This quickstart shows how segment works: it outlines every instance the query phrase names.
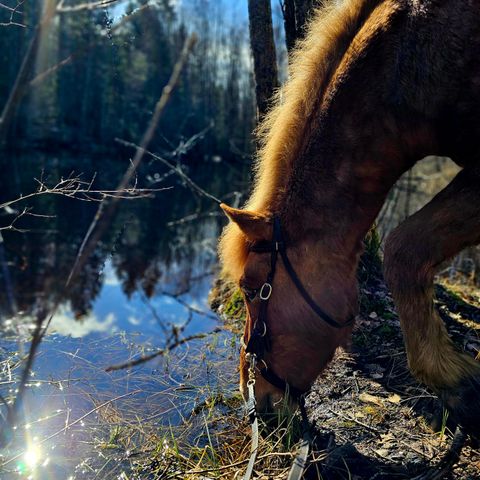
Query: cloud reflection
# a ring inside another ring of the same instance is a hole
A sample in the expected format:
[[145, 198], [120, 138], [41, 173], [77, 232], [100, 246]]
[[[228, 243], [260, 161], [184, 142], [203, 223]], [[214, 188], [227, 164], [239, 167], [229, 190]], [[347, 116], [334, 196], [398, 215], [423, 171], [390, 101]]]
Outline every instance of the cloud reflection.
[[88, 335], [92, 333], [105, 332], [107, 331], [112, 333], [118, 330], [115, 326], [118, 317], [113, 313], [108, 313], [105, 317], [100, 318], [93, 312], [83, 317], [79, 320], [75, 320], [73, 312], [68, 308], [64, 307], [59, 309], [53, 318], [50, 327], [50, 331], [66, 336], [70, 336], [74, 338], [80, 338]]

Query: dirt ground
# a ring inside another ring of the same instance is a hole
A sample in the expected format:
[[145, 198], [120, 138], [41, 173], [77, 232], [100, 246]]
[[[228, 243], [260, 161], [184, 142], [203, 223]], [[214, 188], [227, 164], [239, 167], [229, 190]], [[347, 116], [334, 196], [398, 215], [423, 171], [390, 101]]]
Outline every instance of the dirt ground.
[[[319, 455], [323, 457], [320, 479], [343, 479], [361, 480], [412, 479], [431, 470], [446, 452], [452, 441], [452, 433], [455, 429], [438, 399], [411, 376], [408, 370], [399, 322], [387, 290], [381, 282], [375, 282], [362, 290], [363, 312], [356, 324], [350, 352], [339, 354], [319, 380], [308, 398], [309, 416], [315, 425]], [[459, 289], [457, 295], [440, 284], [437, 288], [437, 305], [453, 337], [459, 346], [475, 356], [480, 352], [480, 310], [478, 290]], [[443, 478], [463, 480], [480, 478], [480, 450], [478, 444], [468, 438], [459, 461]], [[318, 470], [311, 468], [308, 478], [319, 478]]]

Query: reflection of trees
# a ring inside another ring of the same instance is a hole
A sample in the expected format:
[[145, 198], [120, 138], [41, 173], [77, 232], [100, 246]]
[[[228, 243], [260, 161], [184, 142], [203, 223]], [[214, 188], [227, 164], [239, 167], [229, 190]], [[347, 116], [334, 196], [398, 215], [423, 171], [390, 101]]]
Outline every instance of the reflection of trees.
[[[56, 301], [69, 302], [75, 315], [79, 318], [89, 311], [102, 286], [102, 273], [106, 260], [111, 256], [112, 265], [125, 293], [129, 295], [140, 288], [148, 296], [152, 295], [161, 280], [165, 289], [186, 289], [193, 271], [201, 269], [205, 251], [204, 238], [209, 235], [214, 238], [218, 230], [215, 216], [203, 228], [199, 222], [191, 221], [167, 226], [168, 223], [191, 214], [202, 212], [217, 207], [196, 196], [179, 184], [172, 190], [159, 193], [155, 199], [141, 199], [122, 203], [110, 229], [72, 286], [64, 293], [64, 286], [82, 240], [96, 210], [96, 204], [51, 196], [34, 199], [30, 204], [35, 212], [51, 216], [51, 218], [24, 218], [20, 227], [29, 229], [28, 233], [4, 232], [4, 254], [14, 298], [19, 310], [32, 313], [39, 309], [49, 309]], [[40, 161], [34, 157], [21, 157], [16, 159], [21, 166], [18, 170], [18, 181], [7, 184], [0, 194], [0, 201], [18, 197], [19, 193], [33, 190], [32, 178], [38, 175]], [[226, 180], [234, 174], [225, 170], [224, 165], [218, 164], [208, 172], [196, 167], [190, 169], [189, 174], [210, 191], [221, 195], [232, 184]], [[108, 168], [110, 182], [114, 183], [122, 172], [118, 162], [92, 159], [82, 162], [82, 167], [93, 172]], [[54, 177], [66, 175], [78, 160], [69, 158], [46, 163], [45, 168]], [[140, 173], [150, 175], [165, 173], [160, 165], [153, 164]], [[0, 295], [0, 309], [4, 314], [9, 312], [9, 300], [6, 295]], [[0, 269], [0, 284], [3, 291], [6, 280], [5, 270]], [[104, 188], [110, 186], [101, 174], [99, 181]], [[0, 215], [0, 223], [8, 222], [8, 215]], [[90, 177], [85, 170], [85, 179]]]

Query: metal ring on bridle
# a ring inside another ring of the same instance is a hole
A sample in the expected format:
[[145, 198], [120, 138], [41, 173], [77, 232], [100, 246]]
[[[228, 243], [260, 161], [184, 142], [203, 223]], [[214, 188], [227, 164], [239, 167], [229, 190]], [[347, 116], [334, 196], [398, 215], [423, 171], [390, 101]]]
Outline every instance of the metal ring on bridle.
[[[259, 293], [259, 296], [261, 300], [268, 300], [272, 294], [273, 288], [271, 284], [267, 282], [265, 282], [262, 286]], [[267, 290], [266, 292], [264, 291]]]
[[[257, 320], [254, 325], [254, 329], [260, 337], [265, 337], [265, 336], [267, 332], [267, 326], [265, 322], [261, 320]], [[263, 327], [263, 331], [262, 333], [258, 333], [257, 327], [260, 323]]]

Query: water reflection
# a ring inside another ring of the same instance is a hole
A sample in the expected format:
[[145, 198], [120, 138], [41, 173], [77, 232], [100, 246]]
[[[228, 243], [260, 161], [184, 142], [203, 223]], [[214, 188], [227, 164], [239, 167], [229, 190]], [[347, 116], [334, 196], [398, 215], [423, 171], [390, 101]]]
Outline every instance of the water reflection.
[[[219, 230], [219, 219], [216, 206], [209, 201], [196, 196], [170, 176], [161, 186], [173, 186], [174, 190], [158, 193], [154, 199], [145, 199], [123, 202], [109, 231], [71, 289], [67, 290], [65, 301], [69, 303], [76, 317], [80, 318], [88, 312], [100, 292], [105, 280], [119, 282], [124, 293], [129, 296], [140, 289], [150, 298], [159, 284], [172, 293], [189, 289], [191, 278], [211, 269], [215, 249], [214, 240]], [[0, 311], [4, 317], [16, 310], [26, 311], [50, 305], [57, 301], [83, 238], [97, 209], [97, 204], [52, 195], [35, 198], [13, 209], [0, 209], [0, 227], [7, 226], [24, 207], [31, 207], [30, 213], [43, 217], [24, 216], [15, 226], [28, 232], [3, 231], [3, 241], [0, 258], [1, 263], [0, 280], [7, 294], [0, 297]], [[99, 159], [86, 161], [72, 158], [52, 159], [31, 156], [3, 159], [16, 166], [14, 174], [4, 184], [0, 193], [0, 203], [34, 191], [37, 186], [34, 179], [42, 175], [54, 183], [58, 178], [69, 175], [74, 170], [88, 179], [95, 175], [97, 188], [112, 188], [123, 173], [125, 164]], [[220, 196], [227, 193], [229, 168], [220, 164], [211, 163], [191, 173], [208, 189]], [[162, 172], [160, 165], [153, 164], [143, 169], [143, 177], [154, 178], [157, 171]], [[200, 220], [177, 221], [198, 213]], [[210, 216], [201, 216], [210, 211]]]
[[[28, 326], [37, 315], [48, 312], [58, 301], [59, 305], [36, 361], [24, 407], [24, 417], [16, 428], [17, 442], [2, 454], [1, 478], [115, 478], [132, 466], [127, 453], [146, 445], [146, 438], [158, 440], [158, 427], [178, 424], [213, 391], [231, 384], [232, 378], [224, 378], [224, 372], [234, 372], [235, 349], [227, 332], [180, 347], [169, 355], [131, 370], [106, 373], [105, 368], [165, 347], [174, 331], [184, 336], [211, 331], [219, 322], [209, 311], [206, 299], [215, 265], [215, 243], [223, 220], [217, 213], [217, 206], [193, 194], [170, 176], [164, 184], [176, 187], [171, 191], [159, 193], [155, 198], [123, 202], [109, 231], [71, 288], [64, 292], [64, 285], [82, 240], [98, 205], [55, 196], [33, 198], [28, 204], [39, 217], [23, 217], [16, 226], [29, 232], [2, 231], [4, 241], [0, 245], [0, 313], [4, 327], [0, 347], [0, 393], [7, 398], [14, 394], [22, 364], [21, 360], [28, 348]], [[0, 192], [0, 203], [35, 190], [34, 178], [45, 172], [53, 181], [75, 170], [90, 179], [95, 173], [99, 188], [112, 188], [123, 173], [124, 163], [102, 158], [51, 158], [31, 155], [3, 161], [15, 166]], [[220, 162], [192, 167], [189, 172], [197, 182], [216, 195], [224, 198], [237, 175]], [[141, 171], [138, 180], [163, 177], [164, 173], [158, 165], [150, 164]], [[0, 227], [8, 225], [18, 211], [0, 210]]]

